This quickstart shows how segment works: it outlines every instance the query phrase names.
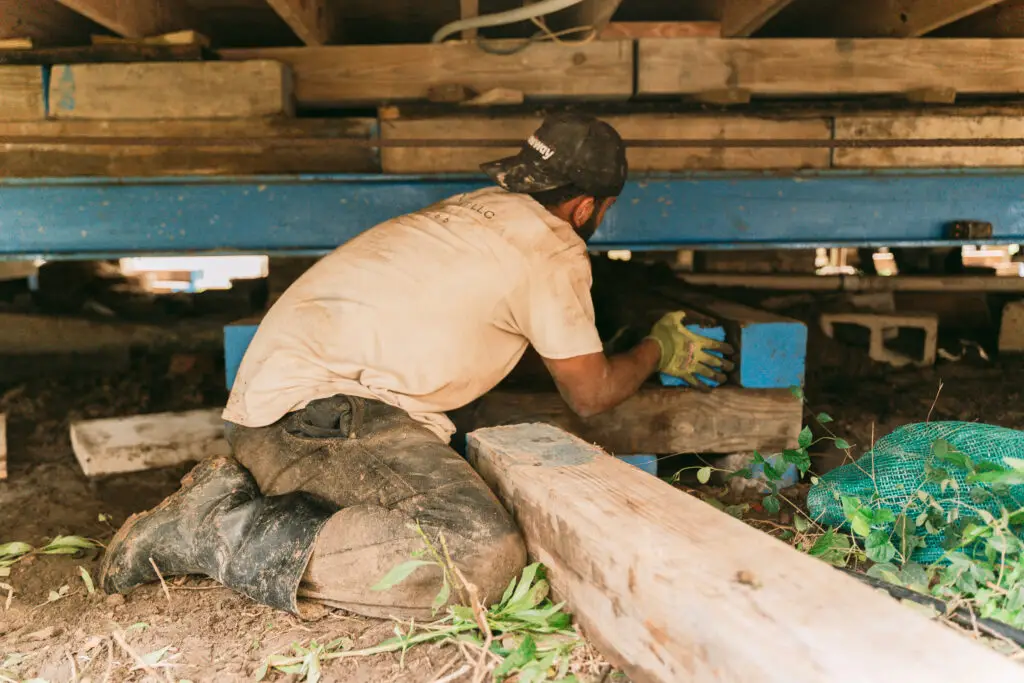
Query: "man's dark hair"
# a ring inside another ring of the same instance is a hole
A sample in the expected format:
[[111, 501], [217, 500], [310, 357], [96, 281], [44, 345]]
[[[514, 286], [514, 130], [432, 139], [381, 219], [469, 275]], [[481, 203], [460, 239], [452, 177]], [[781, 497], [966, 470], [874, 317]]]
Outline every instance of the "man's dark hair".
[[[555, 207], [579, 197], [588, 196], [591, 194], [571, 184], [565, 186], [533, 193], [529, 193], [529, 196], [546, 208]], [[599, 206], [604, 202], [607, 197], [595, 197], [595, 203]]]

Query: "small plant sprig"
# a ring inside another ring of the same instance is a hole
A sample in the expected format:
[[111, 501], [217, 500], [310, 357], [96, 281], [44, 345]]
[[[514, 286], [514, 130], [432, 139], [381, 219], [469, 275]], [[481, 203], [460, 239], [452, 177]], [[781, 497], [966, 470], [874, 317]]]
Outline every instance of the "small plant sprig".
[[0, 544], [0, 576], [7, 576], [10, 572], [10, 567], [32, 555], [74, 555], [86, 550], [99, 547], [98, 543], [80, 536], [57, 536], [44, 546], [37, 548], [25, 542], [16, 541]]

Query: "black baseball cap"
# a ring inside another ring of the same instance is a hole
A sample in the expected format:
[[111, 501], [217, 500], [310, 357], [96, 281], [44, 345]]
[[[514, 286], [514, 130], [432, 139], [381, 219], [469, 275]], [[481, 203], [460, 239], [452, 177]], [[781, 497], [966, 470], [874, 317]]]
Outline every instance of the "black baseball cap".
[[519, 153], [511, 157], [483, 164], [481, 168], [502, 188], [517, 193], [534, 193], [572, 185], [596, 197], [614, 197], [620, 194], [624, 186], [628, 170], [623, 140], [612, 126], [593, 117], [579, 114], [559, 114], [546, 117], [541, 126], [524, 143]]

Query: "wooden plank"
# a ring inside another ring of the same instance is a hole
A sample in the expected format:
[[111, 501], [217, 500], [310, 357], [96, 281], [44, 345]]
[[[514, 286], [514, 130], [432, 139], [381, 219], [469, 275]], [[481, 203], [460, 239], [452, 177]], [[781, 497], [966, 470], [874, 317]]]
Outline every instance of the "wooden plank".
[[286, 65], [265, 60], [236, 63], [222, 62], [60, 65], [53, 68], [50, 86], [50, 116], [60, 119], [215, 119], [289, 115], [293, 113], [290, 73]]
[[705, 21], [677, 22], [636, 21], [610, 22], [601, 31], [598, 37], [603, 40], [651, 38], [676, 38], [719, 37], [721, 33], [721, 26], [719, 22]]
[[64, 45], [87, 42], [89, 34], [103, 32], [102, 27], [53, 0], [0, 0], [0, 39], [10, 38], [31, 39], [38, 45]]
[[935, 35], [946, 37], [981, 37], [1004, 38], [1024, 38], [1024, 0], [1004, 0], [997, 4], [938, 30]]
[[73, 450], [85, 475], [90, 477], [139, 471], [182, 464], [217, 455], [229, 455], [230, 449], [224, 437], [224, 423], [221, 418], [222, 408], [187, 411], [178, 413], [162, 413], [119, 418], [83, 421], [71, 423], [70, 436]]
[[835, 139], [840, 140], [879, 139], [962, 139], [1021, 138], [1023, 143], [1018, 147], [940, 147], [888, 148], [840, 148], [833, 151], [833, 165], [839, 168], [930, 167], [1015, 167], [1024, 165], [1024, 115], [985, 115], [979, 116], [890, 114], [837, 116], [835, 120]]
[[101, 35], [91, 36], [91, 44], [96, 45], [112, 45], [131, 44], [174, 46], [197, 46], [208, 48], [211, 43], [209, 38], [195, 30], [182, 30], [138, 39]]
[[864, 670], [849, 663], [849, 652], [871, 652], [887, 679], [960, 683], [966, 680], [1019, 681], [1023, 676], [1017, 663], [929, 619], [788, 545], [555, 428], [538, 424], [480, 431], [468, 436], [468, 459], [516, 518], [532, 558], [545, 564], [553, 590], [568, 602], [587, 636], [636, 683], [759, 681], [770, 683], [851, 683], [864, 681]]
[[179, 45], [160, 45], [135, 42], [120, 41], [116, 43], [95, 44], [87, 46], [4, 51], [0, 53], [0, 65], [43, 65], [89, 63], [164, 62], [197, 61], [203, 58], [203, 46], [199, 44]]
[[31, 50], [34, 46], [34, 41], [30, 38], [8, 38], [6, 39], [0, 39], [0, 50]]
[[[311, 48], [270, 48], [221, 50], [220, 55], [227, 60], [270, 59], [282, 61], [293, 68], [298, 103], [305, 107], [325, 107], [407, 100], [426, 100], [432, 88], [455, 85], [468, 87], [480, 92], [501, 88], [521, 91], [529, 99], [626, 99], [633, 95], [633, 43], [629, 41], [595, 41], [577, 44], [537, 43], [512, 56], [489, 54], [473, 44], [453, 41], [440, 44], [343, 46]], [[495, 48], [510, 47], [518, 42], [498, 42]]]
[[527, 392], [500, 390], [490, 392], [465, 409], [453, 414], [453, 419], [462, 433], [486, 427], [533, 422], [541, 422], [558, 426], [615, 454], [731, 453], [756, 450], [771, 452], [794, 447], [801, 427], [802, 405], [788, 390], [757, 390], [722, 387], [707, 393], [685, 389], [647, 386], [616, 408], [597, 416], [584, 419], [575, 415], [556, 392]]
[[640, 95], [698, 94], [735, 88], [760, 96], [819, 96], [905, 93], [917, 90], [950, 88], [960, 93], [983, 94], [1007, 94], [1024, 92], [1024, 40], [998, 40], [976, 39], [952, 40], [915, 39], [897, 40], [875, 39], [851, 40], [815, 39], [798, 40], [776, 39], [744, 40], [686, 39], [643, 39], [639, 40], [638, 91]]
[[[479, 16], [479, 0], [460, 0], [460, 19], [469, 19]], [[478, 33], [478, 29], [477, 28], [466, 29], [461, 32], [461, 37], [463, 40], [470, 41], [476, 40]]]
[[753, 35], [784, 8], [794, 0], [724, 0], [721, 4], [721, 36], [726, 37], [747, 37]]
[[0, 122], [0, 153], [5, 161], [0, 166], [0, 177], [104, 176], [109, 177], [180, 175], [235, 175], [313, 173], [379, 173], [380, 164], [375, 150], [359, 143], [376, 135], [376, 120], [367, 118], [338, 118], [334, 119], [233, 119], [208, 121], [166, 120], [155, 126], [149, 121], [53, 121], [17, 124]]
[[58, 0], [61, 4], [122, 36], [134, 38], [140, 38], [184, 29], [199, 28], [198, 19], [188, 4], [183, 0]]
[[42, 67], [28, 66], [0, 66], [0, 121], [41, 120], [46, 118], [44, 95], [44, 76]]
[[337, 32], [337, 22], [333, 7], [329, 0], [267, 0], [268, 3], [306, 45], [321, 46], [333, 42]]
[[862, 0], [854, 5], [847, 2], [834, 6], [823, 28], [830, 35], [857, 37], [916, 37], [925, 35], [941, 27], [997, 4], [1003, 0]]
[[[796, 139], [831, 139], [831, 127], [826, 118], [778, 119], [749, 116], [670, 114], [632, 114], [601, 117], [615, 127], [625, 139]], [[830, 156], [827, 149], [799, 148], [667, 148], [633, 147], [626, 152], [631, 171], [715, 170], [721, 169], [742, 170], [816, 168], [828, 168]], [[541, 115], [496, 116], [478, 115], [403, 118], [399, 117], [383, 116], [381, 122], [381, 135], [383, 140], [442, 140], [463, 139], [490, 140], [524, 140], [541, 122]], [[444, 147], [425, 149], [412, 147], [384, 147], [381, 152], [383, 171], [391, 173], [416, 173], [477, 171], [481, 163], [516, 152], [516, 146], [506, 148], [484, 147]]]

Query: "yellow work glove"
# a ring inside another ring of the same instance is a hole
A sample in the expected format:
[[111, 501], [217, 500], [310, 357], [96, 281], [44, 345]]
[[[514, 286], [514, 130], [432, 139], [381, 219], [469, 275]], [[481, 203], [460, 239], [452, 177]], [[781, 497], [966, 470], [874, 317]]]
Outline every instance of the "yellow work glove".
[[659, 345], [661, 352], [659, 371], [684, 380], [693, 388], [710, 389], [709, 385], [697, 378], [703, 377], [720, 384], [726, 382], [726, 377], [723, 373], [730, 372], [734, 367], [734, 362], [709, 352], [713, 351], [729, 357], [734, 352], [733, 348], [727, 343], [710, 339], [687, 329], [684, 324], [685, 312], [678, 311], [666, 314], [655, 324], [647, 338], [653, 339]]

